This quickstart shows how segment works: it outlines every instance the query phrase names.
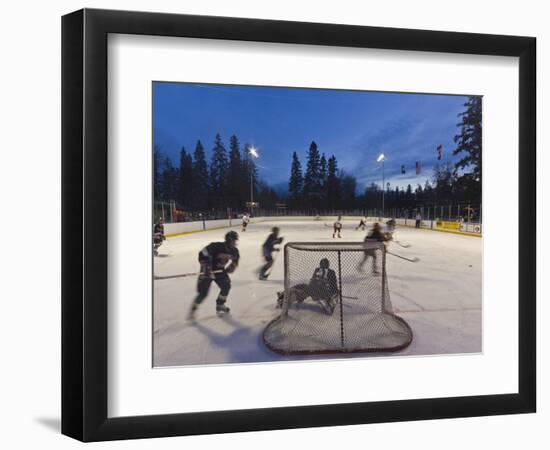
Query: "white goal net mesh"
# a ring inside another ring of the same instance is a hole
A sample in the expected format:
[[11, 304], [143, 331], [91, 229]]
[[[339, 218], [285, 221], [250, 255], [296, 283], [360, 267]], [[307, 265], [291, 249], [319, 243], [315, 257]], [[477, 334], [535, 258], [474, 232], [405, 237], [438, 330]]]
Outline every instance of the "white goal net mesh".
[[390, 300], [386, 271], [386, 258], [385, 245], [379, 242], [365, 243], [339, 243], [289, 243], [285, 245], [285, 291], [279, 294], [279, 304], [282, 313], [267, 325], [263, 334], [264, 343], [273, 351], [283, 354], [307, 354], [353, 352], [395, 351], [405, 348], [412, 340], [412, 331], [404, 320], [394, 314]]

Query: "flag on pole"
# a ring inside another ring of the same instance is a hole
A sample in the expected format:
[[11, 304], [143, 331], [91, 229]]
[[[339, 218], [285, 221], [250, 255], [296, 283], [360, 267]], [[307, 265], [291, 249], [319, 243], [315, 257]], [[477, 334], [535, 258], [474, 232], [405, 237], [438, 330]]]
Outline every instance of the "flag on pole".
[[440, 160], [441, 160], [442, 156], [442, 146], [441, 144], [437, 146], [437, 159]]
[[406, 165], [401, 165], [401, 174], [405, 174], [406, 173], [405, 166]]
[[416, 175], [419, 175], [421, 172], [421, 163], [420, 161], [416, 161]]

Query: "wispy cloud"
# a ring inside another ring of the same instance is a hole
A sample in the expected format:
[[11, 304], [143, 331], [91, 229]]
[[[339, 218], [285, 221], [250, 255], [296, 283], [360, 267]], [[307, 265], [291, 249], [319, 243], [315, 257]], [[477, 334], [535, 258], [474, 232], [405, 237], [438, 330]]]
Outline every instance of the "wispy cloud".
[[[270, 184], [288, 183], [292, 152], [297, 151], [305, 172], [307, 148], [313, 139], [327, 157], [333, 154], [337, 157], [339, 167], [357, 178], [359, 191], [372, 182], [381, 184], [381, 165], [375, 161], [380, 153], [386, 154], [385, 177], [393, 186], [424, 184], [432, 174], [436, 160], [436, 146], [442, 144], [444, 153], [443, 162], [455, 162], [457, 158], [452, 156], [453, 137], [457, 132], [458, 116], [466, 97], [434, 95], [337, 91], [310, 89], [267, 88], [239, 86], [191, 85], [174, 83], [155, 86], [155, 142], [175, 160], [182, 145], [192, 151], [197, 139], [201, 139], [209, 156], [215, 134], [219, 131], [227, 144], [231, 134], [236, 134], [243, 145], [246, 141], [259, 147], [261, 155], [259, 162], [260, 175]], [[422, 171], [420, 175], [415, 174], [415, 161], [421, 161]], [[406, 167], [406, 174], [401, 174], [401, 165]]]

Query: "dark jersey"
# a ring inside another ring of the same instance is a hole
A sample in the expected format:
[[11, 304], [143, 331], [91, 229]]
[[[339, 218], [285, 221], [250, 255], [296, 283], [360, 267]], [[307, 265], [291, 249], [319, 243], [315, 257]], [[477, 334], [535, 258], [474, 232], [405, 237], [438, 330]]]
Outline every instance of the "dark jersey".
[[336, 276], [335, 271], [331, 269], [320, 268], [316, 268], [310, 281], [310, 288], [317, 288], [322, 287], [330, 296], [337, 292], [337, 280]]
[[237, 248], [231, 248], [224, 242], [212, 242], [201, 250], [198, 257], [200, 263], [209, 263], [212, 270], [220, 270], [225, 268], [229, 261], [230, 261], [237, 266], [240, 256]]
[[339, 230], [343, 227], [342, 226], [341, 222], [337, 221], [335, 222], [334, 222], [333, 226], [335, 230]]
[[278, 237], [274, 234], [276, 233], [271, 233], [266, 240], [263, 245], [263, 248], [264, 252], [268, 252], [270, 253], [274, 251], [275, 245], [279, 244], [282, 242], [282, 238]]
[[160, 233], [160, 234], [164, 235], [164, 224], [160, 223], [158, 223], [154, 225], [154, 233]]
[[386, 240], [386, 238], [381, 231], [376, 229], [371, 229], [368, 233], [365, 239], [365, 241], [377, 241], [381, 242]]

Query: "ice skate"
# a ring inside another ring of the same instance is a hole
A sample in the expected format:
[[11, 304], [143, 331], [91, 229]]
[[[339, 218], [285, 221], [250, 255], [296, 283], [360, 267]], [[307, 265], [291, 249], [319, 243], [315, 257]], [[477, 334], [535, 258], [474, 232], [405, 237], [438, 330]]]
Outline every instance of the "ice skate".
[[226, 306], [223, 304], [218, 304], [216, 307], [216, 313], [220, 316], [222, 316], [227, 314], [230, 312], [230, 308]]
[[196, 305], [193, 305], [190, 309], [186, 318], [189, 321], [194, 321], [195, 319], [195, 314], [197, 309]]
[[279, 309], [283, 307], [284, 297], [284, 292], [277, 292], [277, 308], [279, 308]]

